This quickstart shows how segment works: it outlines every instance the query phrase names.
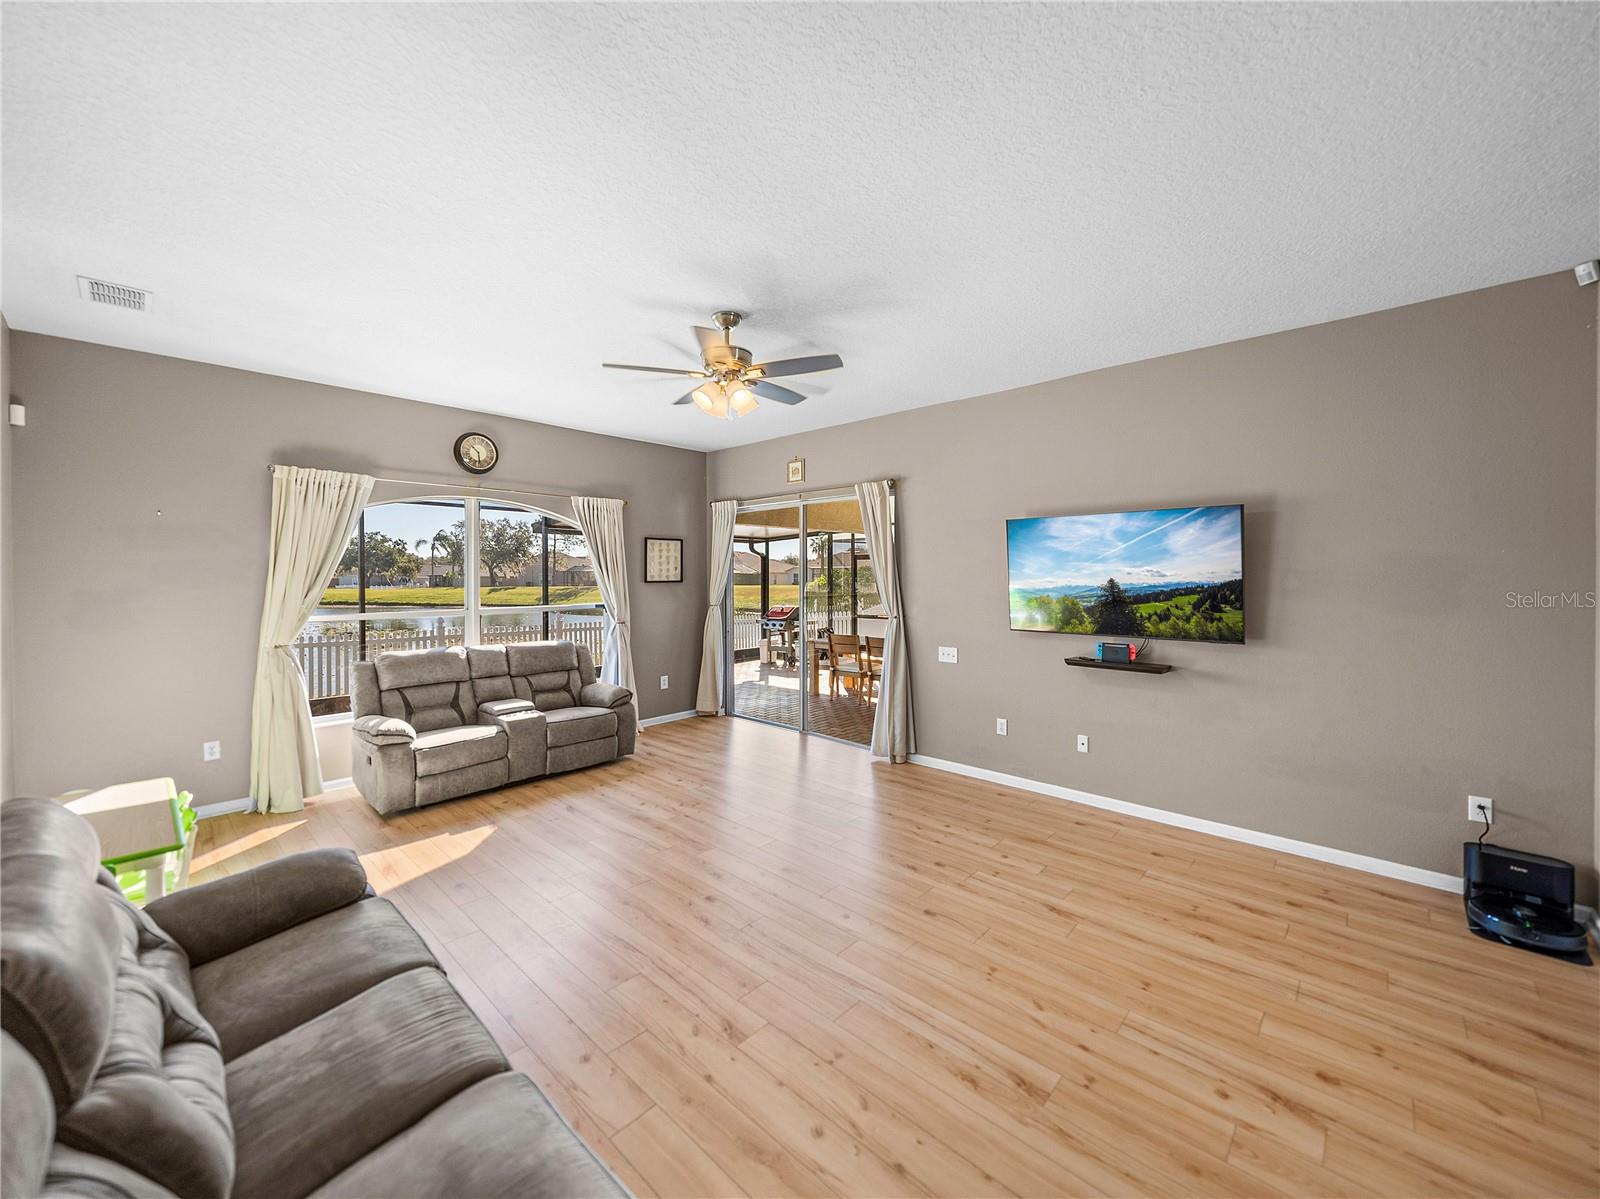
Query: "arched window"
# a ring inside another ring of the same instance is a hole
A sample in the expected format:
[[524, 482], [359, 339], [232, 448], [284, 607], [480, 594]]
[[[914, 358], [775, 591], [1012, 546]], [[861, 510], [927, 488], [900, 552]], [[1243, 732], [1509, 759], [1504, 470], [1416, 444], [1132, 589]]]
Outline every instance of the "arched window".
[[349, 712], [352, 664], [389, 650], [572, 639], [588, 646], [598, 663], [603, 640], [603, 609], [585, 539], [575, 524], [550, 514], [498, 500], [433, 496], [367, 506], [315, 612], [295, 642], [296, 657], [305, 676], [314, 716]]

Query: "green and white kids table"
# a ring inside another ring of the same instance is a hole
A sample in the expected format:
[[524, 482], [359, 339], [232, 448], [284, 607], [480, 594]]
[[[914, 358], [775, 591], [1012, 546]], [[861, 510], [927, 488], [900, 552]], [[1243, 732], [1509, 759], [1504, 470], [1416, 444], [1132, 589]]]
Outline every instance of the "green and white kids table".
[[158, 778], [120, 784], [59, 797], [65, 806], [88, 819], [99, 837], [103, 864], [115, 874], [125, 895], [136, 902], [149, 902], [185, 884], [193, 848], [196, 822], [189, 793], [179, 793], [172, 778]]

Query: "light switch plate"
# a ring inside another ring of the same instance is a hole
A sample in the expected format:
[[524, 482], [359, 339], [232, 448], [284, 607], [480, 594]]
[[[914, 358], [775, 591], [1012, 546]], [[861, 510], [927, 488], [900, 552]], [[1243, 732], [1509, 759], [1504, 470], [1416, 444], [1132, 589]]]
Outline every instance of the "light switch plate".
[[948, 646], [940, 646], [938, 649], [938, 660], [942, 663], [957, 663], [958, 659], [958, 652], [956, 647]]
[[659, 687], [662, 690], [667, 690], [669, 687], [669, 677], [666, 673], [660, 676]]
[[1006, 736], [1008, 731], [1006, 718], [996, 718], [996, 734], [1002, 736]]

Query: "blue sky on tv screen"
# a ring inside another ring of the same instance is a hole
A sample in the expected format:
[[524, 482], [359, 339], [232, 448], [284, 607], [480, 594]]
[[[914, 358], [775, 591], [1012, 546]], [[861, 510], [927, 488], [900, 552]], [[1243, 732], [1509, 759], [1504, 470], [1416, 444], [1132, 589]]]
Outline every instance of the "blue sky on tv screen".
[[1233, 505], [1181, 508], [1099, 515], [1032, 518], [1008, 521], [1008, 556], [1010, 588], [1023, 591], [1074, 591], [1096, 587], [1113, 577], [1126, 587], [1148, 589], [1185, 583], [1213, 583], [1242, 577], [1242, 509]]

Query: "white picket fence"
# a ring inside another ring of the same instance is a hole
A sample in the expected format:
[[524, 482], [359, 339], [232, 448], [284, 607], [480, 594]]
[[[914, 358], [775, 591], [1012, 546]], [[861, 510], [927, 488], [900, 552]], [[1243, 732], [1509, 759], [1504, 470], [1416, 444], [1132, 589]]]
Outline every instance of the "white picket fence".
[[[741, 651], [757, 651], [763, 636], [761, 624], [762, 613], [757, 611], [735, 611], [733, 615], [733, 643], [736, 656]], [[808, 611], [806, 617], [808, 639], [820, 639], [830, 627], [836, 632], [849, 632], [851, 613], [849, 604], [833, 607], [831, 612], [815, 608]]]
[[[306, 681], [309, 699], [315, 701], [350, 695], [354, 662], [361, 659], [361, 637], [353, 624], [308, 624], [292, 647]], [[427, 625], [382, 629], [369, 627], [366, 633], [366, 655], [369, 660], [382, 652], [463, 645], [464, 639], [460, 620], [440, 617]], [[603, 620], [598, 609], [575, 611], [550, 611], [550, 640], [570, 640], [588, 648], [598, 666], [603, 649]], [[537, 613], [526, 617], [528, 624], [512, 626], [488, 625], [481, 630], [480, 645], [520, 644], [544, 640], [543, 621]]]

